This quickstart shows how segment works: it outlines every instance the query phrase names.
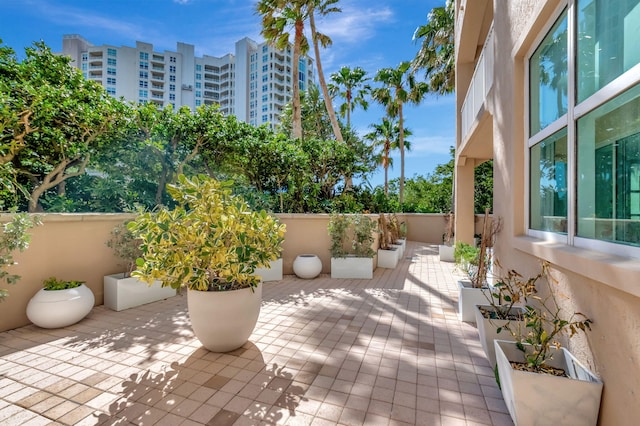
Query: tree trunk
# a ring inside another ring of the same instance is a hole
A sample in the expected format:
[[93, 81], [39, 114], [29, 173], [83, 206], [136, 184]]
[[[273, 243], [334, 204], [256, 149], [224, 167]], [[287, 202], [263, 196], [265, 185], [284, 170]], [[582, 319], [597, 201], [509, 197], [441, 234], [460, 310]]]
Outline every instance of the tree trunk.
[[402, 210], [404, 198], [404, 187], [405, 165], [405, 160], [404, 139], [403, 116], [403, 105], [401, 101], [398, 105], [399, 127], [399, 144], [401, 163], [401, 169], [399, 191], [399, 202]]
[[339, 124], [335, 113], [324, 76], [320, 57], [319, 44], [316, 35], [317, 35], [313, 10], [313, 7], [309, 12], [309, 18], [315, 55], [316, 57], [316, 64], [318, 72], [318, 76], [324, 99], [325, 104], [331, 123], [336, 140], [343, 142], [343, 138]]
[[301, 108], [299, 84], [299, 63], [301, 52], [301, 42], [303, 34], [303, 21], [296, 21], [295, 26], [295, 37], [294, 39], [292, 81], [293, 85], [292, 92], [292, 138], [297, 139], [302, 139], [302, 125]]

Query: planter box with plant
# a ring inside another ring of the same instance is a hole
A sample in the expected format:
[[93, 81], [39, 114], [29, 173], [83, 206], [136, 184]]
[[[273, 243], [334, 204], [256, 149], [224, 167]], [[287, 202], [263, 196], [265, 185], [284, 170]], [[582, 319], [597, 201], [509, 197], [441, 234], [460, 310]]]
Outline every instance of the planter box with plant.
[[528, 289], [527, 300], [534, 302], [525, 306], [523, 327], [510, 324], [505, 326], [515, 338], [515, 342], [494, 341], [498, 378], [506, 405], [515, 424], [525, 425], [532, 424], [559, 424], [596, 425], [598, 416], [603, 383], [589, 371], [568, 351], [562, 347], [558, 339], [562, 334], [568, 334], [567, 339], [580, 332], [590, 331], [591, 321], [581, 313], [574, 313], [567, 317], [563, 313], [550, 283], [555, 281], [550, 273], [550, 269], [546, 263], [543, 268], [546, 279], [539, 281], [547, 283], [546, 296], [539, 296], [535, 285]]
[[[19, 281], [20, 276], [14, 274], [10, 274], [8, 269], [16, 263], [13, 258], [13, 252], [23, 252], [28, 248], [30, 241], [30, 236], [27, 231], [34, 226], [42, 224], [39, 216], [31, 216], [25, 213], [14, 213], [12, 219], [3, 225], [3, 231], [0, 237], [0, 282], [5, 282], [12, 285]], [[7, 289], [0, 288], [0, 303], [10, 294]]]
[[115, 227], [111, 233], [111, 237], [106, 244], [122, 262], [122, 266], [127, 268], [126, 272], [104, 276], [103, 280], [104, 298], [104, 305], [113, 310], [118, 311], [165, 299], [176, 295], [176, 290], [169, 287], [163, 287], [159, 280], [149, 284], [131, 276], [131, 272], [136, 268], [136, 259], [140, 257], [142, 253], [139, 248], [140, 240], [136, 239], [128, 229], [126, 222]]
[[455, 217], [453, 211], [447, 215], [446, 220], [446, 225], [445, 232], [442, 237], [442, 243], [439, 247], [439, 257], [440, 261], [445, 262], [454, 262], [454, 233]]
[[262, 285], [254, 270], [279, 258], [286, 227], [264, 211], [253, 212], [242, 198], [231, 193], [232, 182], [220, 182], [202, 175], [191, 178], [179, 174], [177, 183], [167, 187], [167, 191], [177, 204], [174, 209], [162, 208], [156, 212], [142, 214], [127, 226], [141, 242], [142, 257], [137, 261], [137, 270], [131, 274], [149, 283], [159, 279], [163, 285], [177, 289], [186, 288], [189, 314], [193, 331], [205, 348], [215, 352], [229, 352], [244, 345], [255, 328], [260, 309]]
[[90, 289], [84, 285], [83, 281], [71, 281], [59, 280], [53, 277], [51, 277], [43, 282], [44, 286], [29, 301], [26, 312], [28, 319], [36, 325], [43, 328], [59, 328], [68, 326], [76, 323], [83, 319], [92, 309], [95, 301], [94, 296]]
[[373, 262], [374, 252], [371, 246], [374, 242], [375, 222], [363, 214], [332, 214], [329, 222], [328, 231], [331, 238], [331, 278], [373, 279]]
[[377, 262], [378, 267], [390, 269], [394, 269], [397, 265], [400, 258], [400, 249], [391, 245], [396, 241], [394, 231], [394, 225], [389, 225], [392, 223], [392, 219], [388, 219], [385, 215], [381, 213], [378, 220], [379, 236], [379, 248], [377, 252], [378, 257]]

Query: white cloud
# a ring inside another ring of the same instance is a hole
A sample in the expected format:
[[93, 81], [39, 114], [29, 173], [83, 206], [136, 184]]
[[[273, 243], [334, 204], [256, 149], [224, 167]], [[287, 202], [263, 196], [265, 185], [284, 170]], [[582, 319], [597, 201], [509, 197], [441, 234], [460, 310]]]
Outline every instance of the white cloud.
[[181, 5], [185, 5], [190, 3], [192, 1], [190, 0], [173, 0], [173, 2]]
[[376, 27], [382, 23], [392, 21], [393, 17], [393, 12], [389, 7], [375, 8], [370, 8], [354, 6], [342, 7], [342, 12], [328, 15], [323, 18], [318, 16], [318, 30], [332, 38], [335, 45], [344, 44], [358, 44], [373, 37], [376, 31]]

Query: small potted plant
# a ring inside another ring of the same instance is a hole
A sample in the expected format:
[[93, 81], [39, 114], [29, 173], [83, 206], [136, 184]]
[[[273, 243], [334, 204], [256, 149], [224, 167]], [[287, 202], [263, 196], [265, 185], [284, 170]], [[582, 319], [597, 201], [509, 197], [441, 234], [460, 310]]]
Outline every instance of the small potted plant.
[[163, 287], [159, 280], [149, 284], [131, 276], [132, 271], [136, 269], [136, 259], [141, 257], [140, 240], [135, 238], [127, 226], [128, 220], [116, 226], [111, 232], [111, 237], [105, 244], [113, 250], [114, 254], [120, 259], [122, 268], [126, 268], [125, 272], [107, 275], [103, 278], [104, 298], [104, 305], [112, 310], [119, 311], [175, 296], [176, 290], [169, 287]]
[[445, 232], [442, 237], [442, 243], [439, 247], [439, 257], [440, 261], [447, 262], [454, 262], [454, 237], [455, 217], [453, 212], [450, 212], [445, 218]]
[[231, 194], [232, 182], [221, 182], [202, 175], [191, 178], [179, 174], [176, 184], [168, 185], [167, 191], [177, 204], [173, 209], [161, 208], [156, 212], [142, 213], [127, 226], [141, 242], [142, 257], [137, 260], [137, 269], [131, 274], [149, 283], [159, 279], [163, 285], [177, 289], [186, 288], [189, 314], [193, 331], [205, 348], [215, 352], [229, 352], [244, 345], [254, 329], [260, 311], [262, 288], [259, 277], [254, 274], [257, 267], [264, 267], [281, 253], [285, 227], [273, 216], [263, 211], [252, 211], [242, 197]]
[[67, 280], [61, 280], [54, 277], [50, 277], [43, 282], [43, 288], [38, 291], [30, 300], [27, 306], [27, 318], [36, 325], [43, 328], [56, 328], [65, 327], [76, 323], [84, 318], [90, 312], [94, 305], [95, 300], [92, 291], [85, 285], [83, 281]]
[[539, 281], [547, 284], [546, 295], [540, 297], [535, 286], [526, 288], [530, 295], [524, 311], [524, 321], [520, 323], [509, 323], [505, 326], [513, 335], [515, 342], [499, 340], [494, 341], [498, 377], [504, 399], [510, 414], [515, 424], [568, 424], [593, 425], [597, 423], [603, 383], [574, 357], [559, 341], [559, 337], [565, 335], [569, 339], [578, 333], [590, 330], [592, 321], [583, 314], [578, 312], [566, 316], [558, 303], [556, 294], [550, 283], [556, 283], [550, 272], [550, 266], [545, 266], [545, 279]]
[[391, 230], [393, 227], [389, 226], [390, 221], [382, 212], [379, 216], [378, 224], [379, 228], [379, 248], [377, 252], [378, 257], [377, 261], [378, 267], [392, 269], [397, 266], [400, 256], [399, 247], [392, 245], [395, 240]]
[[329, 222], [328, 231], [331, 238], [331, 278], [352, 278], [369, 279], [373, 278], [373, 258], [375, 253], [372, 248], [374, 241], [375, 222], [365, 215], [361, 214], [332, 214]]

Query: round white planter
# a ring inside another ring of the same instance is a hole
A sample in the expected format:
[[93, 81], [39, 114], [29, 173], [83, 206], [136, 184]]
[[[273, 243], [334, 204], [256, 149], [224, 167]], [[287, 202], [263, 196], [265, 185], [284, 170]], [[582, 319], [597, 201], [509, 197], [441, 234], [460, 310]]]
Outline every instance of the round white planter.
[[194, 333], [206, 349], [215, 352], [229, 352], [242, 346], [247, 342], [255, 327], [259, 315], [262, 297], [262, 283], [253, 292], [251, 288], [229, 291], [206, 291], [188, 290], [187, 297], [189, 314]]
[[95, 299], [91, 290], [83, 284], [76, 288], [61, 290], [50, 290], [40, 289], [31, 299], [28, 304], [26, 313], [29, 320], [36, 325], [43, 328], [59, 328], [68, 326], [76, 323], [82, 319], [90, 312], [94, 305]]
[[293, 270], [296, 276], [300, 278], [307, 279], [311, 279], [317, 277], [321, 273], [322, 269], [322, 263], [318, 256], [313, 254], [302, 254], [297, 256], [293, 263]]

